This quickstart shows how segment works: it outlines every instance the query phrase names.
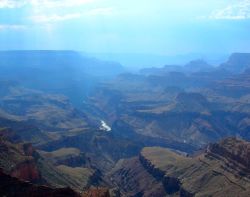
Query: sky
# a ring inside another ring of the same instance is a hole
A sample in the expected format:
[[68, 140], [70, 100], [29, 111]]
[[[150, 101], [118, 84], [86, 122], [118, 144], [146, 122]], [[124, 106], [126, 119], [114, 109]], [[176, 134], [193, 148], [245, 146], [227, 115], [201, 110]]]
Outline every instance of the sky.
[[250, 52], [250, 0], [136, 0], [28, 0], [0, 0], [0, 50], [42, 50], [49, 49], [66, 50], [74, 50], [98, 53], [143, 53], [165, 55], [173, 55], [193, 53], [212, 54], [220, 53], [223, 54], [235, 52]]

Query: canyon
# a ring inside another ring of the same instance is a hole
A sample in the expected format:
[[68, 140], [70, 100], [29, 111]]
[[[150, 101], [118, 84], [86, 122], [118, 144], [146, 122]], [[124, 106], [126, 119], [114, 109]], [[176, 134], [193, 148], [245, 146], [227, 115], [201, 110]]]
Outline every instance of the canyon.
[[[112, 63], [85, 57], [76, 52], [68, 51], [32, 51], [17, 52], [0, 52], [3, 59], [0, 64], [3, 68], [0, 72], [0, 155], [1, 181], [7, 185], [0, 188], [1, 195], [15, 196], [10, 189], [13, 185], [16, 189], [15, 193], [21, 196], [37, 194], [52, 196], [59, 196], [63, 193], [67, 196], [133, 197], [192, 196], [237, 196], [248, 196], [250, 192], [249, 157], [250, 99], [250, 63], [249, 54], [237, 53], [230, 56], [227, 62], [215, 67], [202, 60], [194, 60], [182, 66], [165, 66], [161, 68], [144, 69], [136, 73], [127, 73], [119, 63]], [[7, 64], [21, 75], [11, 73]], [[105, 71], [117, 66], [113, 73]], [[22, 81], [31, 72], [37, 73]], [[103, 67], [98, 73], [91, 70]], [[82, 82], [93, 80], [91, 85]], [[53, 73], [65, 73], [56, 75]]]

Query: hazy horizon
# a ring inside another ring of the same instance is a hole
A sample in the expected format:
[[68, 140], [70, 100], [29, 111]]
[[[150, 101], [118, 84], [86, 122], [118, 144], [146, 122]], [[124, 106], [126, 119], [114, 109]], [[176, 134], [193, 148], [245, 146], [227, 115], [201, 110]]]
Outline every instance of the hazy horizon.
[[56, 49], [35, 49], [37, 50], [29, 49], [25, 49], [21, 50], [15, 49], [9, 50], [0, 50], [0, 52], [17, 52], [28, 51], [26, 52], [33, 51], [62, 51], [77, 52], [85, 57], [92, 58], [96, 58], [101, 60], [115, 62], [119, 63], [123, 66], [131, 71], [149, 67], [162, 67], [166, 65], [177, 65], [182, 66], [194, 60], [201, 60], [205, 61], [213, 66], [218, 66], [223, 63], [228, 59], [231, 54], [206, 54], [192, 53], [186, 54], [166, 55], [162, 55], [150, 53], [110, 53], [106, 52], [100, 53], [88, 52], [84, 51]]

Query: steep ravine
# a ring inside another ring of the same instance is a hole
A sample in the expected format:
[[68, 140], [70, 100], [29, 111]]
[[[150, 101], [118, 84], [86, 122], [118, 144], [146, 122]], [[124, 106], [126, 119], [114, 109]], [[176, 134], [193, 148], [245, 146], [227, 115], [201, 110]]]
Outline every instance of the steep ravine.
[[146, 158], [140, 152], [139, 157], [139, 159], [142, 165], [146, 170], [148, 172], [155, 178], [159, 181], [161, 181], [167, 194], [172, 195], [170, 194], [178, 193], [182, 197], [191, 197], [195, 195], [193, 194], [182, 187], [181, 181], [178, 178], [169, 176], [166, 175], [165, 172], [155, 166]]

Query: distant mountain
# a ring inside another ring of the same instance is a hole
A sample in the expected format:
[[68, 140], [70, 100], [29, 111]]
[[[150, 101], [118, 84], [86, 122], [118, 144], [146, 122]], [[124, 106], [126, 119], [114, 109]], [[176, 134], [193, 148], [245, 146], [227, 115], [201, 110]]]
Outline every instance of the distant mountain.
[[223, 94], [228, 97], [239, 98], [250, 93], [250, 82], [249, 84], [250, 78], [250, 73], [248, 68], [247, 70], [239, 74], [235, 74], [228, 77], [222, 80], [216, 81], [216, 83], [214, 85], [214, 89], [215, 91], [221, 93], [219, 94]]
[[197, 59], [199, 60], [194, 60], [189, 62], [189, 63], [184, 66], [185, 73], [186, 72], [205, 72], [210, 71], [214, 69], [214, 67], [209, 64], [205, 61], [201, 59]]
[[139, 74], [148, 75], [161, 75], [165, 74], [169, 72], [182, 72], [183, 70], [183, 66], [177, 65], [165, 65], [164, 67], [160, 68], [153, 67], [149, 68], [144, 68], [139, 71], [141, 73]]
[[228, 59], [225, 63], [223, 63], [217, 67], [214, 67], [209, 64], [203, 60], [201, 59], [194, 60], [189, 62], [189, 63], [182, 66], [180, 65], [165, 65], [164, 67], [156, 68], [158, 67], [145, 68], [140, 70], [140, 73], [146, 75], [156, 75], [154, 74], [160, 75], [165, 74], [171, 72], [181, 72], [188, 73], [207, 72], [211, 72], [216, 70], [220, 70], [228, 72], [235, 74], [243, 73], [246, 70], [250, 68], [250, 53], [233, 53]]
[[59, 73], [62, 75], [66, 75], [71, 74], [67, 72], [70, 72], [76, 74], [82, 73], [99, 76], [114, 75], [121, 73], [124, 69], [119, 63], [97, 60], [99, 59], [84, 56], [76, 51], [56, 51], [50, 50], [52, 51], [41, 50], [43, 51], [0, 51], [0, 66], [4, 69], [18, 69], [18, 71], [24, 70], [22, 71], [25, 72], [25, 69], [34, 69], [34, 71], [40, 71], [47, 72], [47, 74], [54, 72], [55, 76]]
[[24, 86], [54, 93], [60, 93], [68, 96], [75, 105], [81, 105], [84, 98], [95, 85], [99, 81], [104, 79], [111, 78], [123, 72], [124, 68], [118, 63], [99, 60], [95, 58], [86, 57], [75, 51], [0, 51], [0, 74], [1, 80], [11, 80], [19, 83]]
[[250, 53], [235, 53], [231, 55], [226, 63], [222, 64], [221, 64], [220, 68], [222, 68], [231, 72], [236, 73], [241, 73], [245, 71], [246, 69], [250, 68]]
[[228, 55], [226, 54], [206, 54], [208, 55], [193, 53], [195, 54], [185, 54], [175, 55], [153, 54], [133, 53], [94, 53], [89, 55], [92, 56], [105, 60], [109, 60], [119, 62], [121, 63], [132, 71], [136, 71], [140, 69], [146, 68], [157, 67], [161, 67], [161, 66], [166, 64], [171, 65], [184, 65], [185, 63], [195, 59], [203, 59], [213, 65], [218, 65], [226, 60]]
[[145, 68], [140, 70], [140, 73], [146, 75], [163, 75], [167, 73], [174, 72], [191, 73], [202, 72], [206, 72], [214, 70], [214, 67], [210, 65], [206, 62], [204, 60], [198, 59], [199, 60], [194, 60], [184, 65], [165, 65], [164, 67], [160, 68], [153, 68], [155, 67], [149, 68]]

